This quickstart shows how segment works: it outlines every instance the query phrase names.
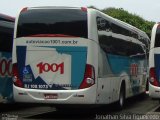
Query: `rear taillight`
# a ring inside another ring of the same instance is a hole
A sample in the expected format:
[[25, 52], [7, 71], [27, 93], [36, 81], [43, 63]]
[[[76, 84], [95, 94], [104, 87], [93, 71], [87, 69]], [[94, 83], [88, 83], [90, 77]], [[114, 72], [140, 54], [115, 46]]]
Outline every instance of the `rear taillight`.
[[18, 67], [17, 64], [13, 64], [13, 81], [14, 85], [22, 88], [23, 86], [23, 84], [19, 77]]
[[26, 7], [22, 9], [21, 12], [26, 12], [28, 9], [28, 7]]
[[160, 24], [159, 22], [157, 28], [159, 29], [160, 28]]
[[84, 73], [84, 78], [79, 88], [82, 89], [87, 88], [95, 84], [95, 71], [93, 66], [88, 64], [86, 64], [85, 75]]
[[150, 68], [150, 83], [155, 86], [159, 86], [159, 85], [156, 75], [155, 68]]
[[81, 9], [83, 12], [87, 12], [87, 8], [85, 7], [81, 7]]

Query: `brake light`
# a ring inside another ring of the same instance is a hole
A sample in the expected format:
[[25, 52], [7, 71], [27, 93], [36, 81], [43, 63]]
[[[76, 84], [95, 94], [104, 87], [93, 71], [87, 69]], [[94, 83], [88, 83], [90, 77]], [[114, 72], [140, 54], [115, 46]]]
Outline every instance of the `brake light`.
[[83, 81], [82, 82], [79, 88], [82, 89], [87, 88], [95, 84], [95, 71], [93, 66], [88, 64], [86, 64], [85, 72]]
[[155, 86], [159, 86], [159, 85], [156, 75], [155, 68], [150, 68], [150, 83]]
[[22, 9], [21, 12], [26, 12], [28, 8], [29, 7], [26, 7]]
[[83, 12], [87, 12], [87, 8], [85, 7], [81, 7], [81, 9]]
[[23, 88], [23, 84], [19, 77], [18, 67], [16, 63], [14, 64], [13, 65], [13, 81], [14, 85], [19, 87]]
[[36, 35], [31, 35], [25, 37], [77, 37], [75, 36], [68, 35], [60, 34], [34, 34]]
[[160, 24], [159, 22], [157, 28], [160, 28]]

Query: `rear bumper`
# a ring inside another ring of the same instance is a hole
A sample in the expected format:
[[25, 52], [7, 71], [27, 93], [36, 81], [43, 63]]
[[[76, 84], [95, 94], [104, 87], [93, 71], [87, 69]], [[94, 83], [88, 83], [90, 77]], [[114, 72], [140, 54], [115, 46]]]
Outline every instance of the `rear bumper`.
[[[13, 86], [14, 100], [17, 102], [37, 103], [41, 103], [60, 104], [95, 104], [96, 102], [96, 87], [95, 85], [89, 88], [76, 90], [44, 90], [28, 89], [16, 87], [14, 84]], [[57, 94], [58, 97], [54, 99], [47, 99], [43, 96], [45, 96], [45, 94]]]
[[158, 87], [154, 86], [149, 83], [149, 96], [155, 99], [160, 99], [160, 87]]

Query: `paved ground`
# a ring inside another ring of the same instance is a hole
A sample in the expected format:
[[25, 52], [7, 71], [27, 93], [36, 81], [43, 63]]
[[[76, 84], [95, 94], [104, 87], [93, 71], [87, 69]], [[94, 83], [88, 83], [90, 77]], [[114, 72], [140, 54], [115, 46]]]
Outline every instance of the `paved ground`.
[[[154, 120], [160, 119], [160, 115], [159, 112], [160, 110], [158, 101], [153, 100], [146, 95], [144, 96], [139, 96], [131, 98], [126, 101], [126, 105], [123, 110], [119, 111], [114, 108], [116, 106], [112, 105], [105, 105], [100, 107], [90, 108], [86, 108], [80, 107], [82, 108], [76, 108], [72, 109], [66, 108], [57, 109], [53, 106], [38, 104], [15, 104], [1, 105], [0, 110], [1, 119], [2, 118], [13, 118], [11, 117], [16, 118], [11, 120], [36, 120], [34, 119], [42, 120], [46, 119], [47, 120], [66, 119], [98, 119], [96, 120], [103, 119], [111, 119], [115, 120], [119, 119], [124, 120], [143, 120], [142, 117], [145, 118], [148, 114], [151, 118], [154, 115], [158, 115], [158, 117], [156, 116]], [[149, 119], [147, 117], [147, 119], [143, 119], [145, 120]], [[8, 119], [3, 119], [6, 120], [10, 120]]]

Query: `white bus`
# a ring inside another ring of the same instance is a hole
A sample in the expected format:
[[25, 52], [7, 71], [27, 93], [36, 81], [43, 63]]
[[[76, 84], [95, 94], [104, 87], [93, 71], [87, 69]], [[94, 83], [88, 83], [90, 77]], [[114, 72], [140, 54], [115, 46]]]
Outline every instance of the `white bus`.
[[13, 55], [14, 89], [14, 97], [15, 101], [20, 102], [45, 103], [64, 104], [107, 104], [117, 102], [119, 107], [122, 107], [126, 98], [145, 92], [147, 73], [146, 74], [147, 64], [147, 59], [146, 55], [149, 42], [149, 38], [145, 33], [134, 27], [111, 17], [101, 12], [94, 9], [88, 8], [53, 7], [33, 7], [31, 8], [24, 8], [20, 13], [16, 20], [15, 31], [14, 36]]
[[149, 93], [150, 97], [157, 99], [160, 99], [160, 23], [159, 25], [158, 23], [154, 25], [152, 30], [151, 39], [150, 49], [149, 56], [149, 69], [150, 73], [149, 88]]

